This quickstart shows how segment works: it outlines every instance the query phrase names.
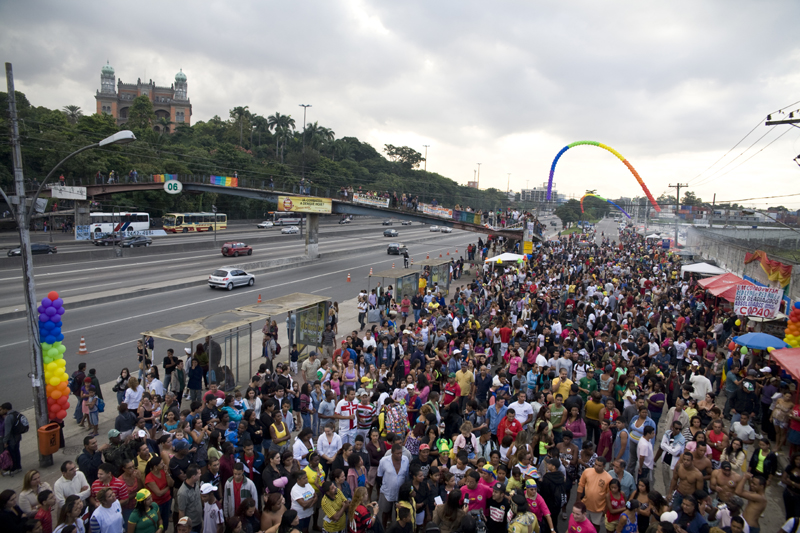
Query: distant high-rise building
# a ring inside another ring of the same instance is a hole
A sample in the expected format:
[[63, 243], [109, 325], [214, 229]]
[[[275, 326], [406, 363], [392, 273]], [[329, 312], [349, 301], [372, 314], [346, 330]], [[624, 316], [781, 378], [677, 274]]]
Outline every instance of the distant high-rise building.
[[[525, 202], [531, 202], [540, 204], [544, 204], [548, 202], [547, 197], [547, 187], [541, 187], [539, 188], [535, 187], [532, 189], [522, 189], [520, 192], [520, 201]], [[550, 203], [551, 202], [555, 203], [558, 197], [558, 193], [555, 187], [552, 191]]]
[[[101, 88], [95, 95], [97, 103], [97, 113], [113, 115], [119, 126], [127, 122], [129, 108], [135, 98], [142, 96], [146, 96], [151, 100], [157, 119], [165, 118], [172, 123], [169, 127], [171, 133], [178, 124], [189, 124], [192, 110], [190, 101], [187, 94], [187, 77], [181, 70], [176, 74], [174, 83], [168, 87], [159, 87], [151, 80], [144, 84], [140, 78], [135, 84], [116, 81], [114, 69], [108, 64], [101, 69]], [[162, 128], [156, 124], [155, 129]]]

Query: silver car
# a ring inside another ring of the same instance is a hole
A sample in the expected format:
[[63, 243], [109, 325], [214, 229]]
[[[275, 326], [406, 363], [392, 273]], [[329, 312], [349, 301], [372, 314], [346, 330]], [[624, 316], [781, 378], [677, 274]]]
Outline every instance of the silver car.
[[452, 233], [452, 228], [444, 226], [442, 226], [440, 230], [442, 234], [443, 233]]
[[300, 231], [298, 227], [296, 226], [288, 226], [290, 227], [286, 227], [282, 228], [281, 233], [284, 234], [298, 234]]
[[435, 225], [432, 226], [431, 225], [429, 231], [432, 232], [438, 232], [440, 231], [440, 227]]
[[256, 278], [251, 274], [239, 269], [225, 267], [214, 271], [208, 278], [208, 285], [213, 289], [218, 287], [225, 288], [230, 291], [237, 286], [253, 286]]

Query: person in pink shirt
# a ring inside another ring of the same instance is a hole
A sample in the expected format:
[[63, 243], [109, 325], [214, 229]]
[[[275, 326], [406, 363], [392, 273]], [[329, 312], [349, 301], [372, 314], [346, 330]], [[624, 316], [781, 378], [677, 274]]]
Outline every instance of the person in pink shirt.
[[490, 464], [486, 464], [481, 468], [480, 473], [480, 478], [479, 485], [483, 485], [491, 489], [497, 482], [497, 478], [496, 473], [494, 467]]
[[585, 504], [579, 501], [574, 504], [571, 516], [569, 517], [567, 533], [597, 533], [595, 527], [587, 517], [587, 509]]
[[542, 496], [538, 492], [538, 487], [535, 480], [531, 479], [527, 479], [525, 483], [525, 495], [530, 511], [536, 516], [539, 523], [541, 524], [545, 522], [549, 525], [551, 532], [555, 531], [551, 517], [551, 513]]
[[467, 503], [468, 507], [468, 511], [477, 510], [481, 511], [485, 517], [488, 500], [492, 497], [492, 488], [479, 483], [480, 476], [475, 470], [471, 470], [465, 477], [465, 485], [460, 488], [463, 496], [461, 504]]

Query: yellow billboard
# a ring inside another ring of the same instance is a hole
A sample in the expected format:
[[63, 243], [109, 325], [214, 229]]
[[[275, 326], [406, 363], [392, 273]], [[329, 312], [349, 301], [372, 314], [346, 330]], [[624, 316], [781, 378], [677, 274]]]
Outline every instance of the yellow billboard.
[[326, 198], [297, 196], [278, 196], [278, 211], [283, 212], [308, 213], [330, 214], [332, 211], [332, 199]]

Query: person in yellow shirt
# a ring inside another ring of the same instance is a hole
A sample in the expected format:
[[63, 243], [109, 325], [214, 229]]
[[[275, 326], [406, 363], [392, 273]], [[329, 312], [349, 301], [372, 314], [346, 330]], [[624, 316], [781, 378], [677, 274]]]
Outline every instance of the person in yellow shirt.
[[606, 495], [608, 492], [608, 486], [612, 478], [610, 474], [605, 471], [606, 460], [603, 456], [596, 457], [594, 467], [585, 469], [581, 476], [577, 491], [577, 500], [583, 502], [587, 508], [587, 513], [592, 524], [599, 530], [600, 525], [604, 523], [604, 513], [606, 509]]
[[419, 289], [419, 293], [420, 295], [424, 295], [426, 291], [427, 283], [426, 279], [420, 277], [419, 280], [419, 286], [418, 284]]
[[[466, 401], [471, 397], [475, 379], [473, 373], [468, 370], [468, 365], [466, 361], [462, 360], [460, 370], [456, 374], [456, 380], [460, 388], [461, 396], [459, 400], [461, 403], [461, 408], [464, 409], [466, 405]], [[460, 356], [460, 350], [454, 350], [454, 355]]]
[[561, 394], [564, 399], [568, 398], [571, 387], [573, 383], [568, 377], [566, 368], [562, 368], [560, 371], [559, 377], [553, 380], [551, 388], [553, 395], [557, 394]]

